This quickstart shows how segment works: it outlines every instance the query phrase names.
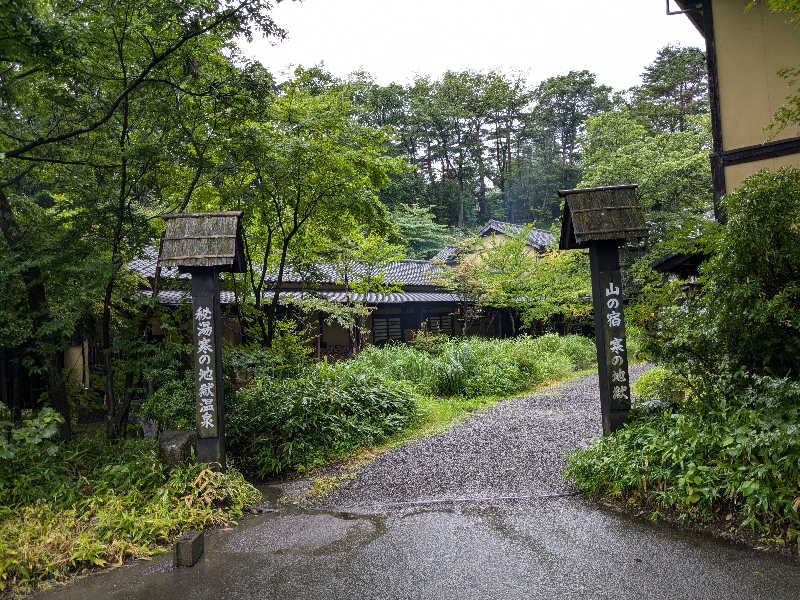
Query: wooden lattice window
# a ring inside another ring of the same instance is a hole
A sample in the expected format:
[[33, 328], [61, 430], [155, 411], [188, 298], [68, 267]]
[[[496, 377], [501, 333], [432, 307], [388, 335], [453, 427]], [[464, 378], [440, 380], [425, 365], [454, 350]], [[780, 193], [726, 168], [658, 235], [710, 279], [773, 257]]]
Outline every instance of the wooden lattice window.
[[431, 315], [428, 319], [428, 327], [431, 332], [436, 333], [441, 333], [449, 335], [453, 335], [453, 317], [449, 314], [444, 315]]
[[400, 317], [373, 317], [373, 342], [376, 344], [381, 344], [391, 340], [402, 340], [403, 336], [403, 331]]

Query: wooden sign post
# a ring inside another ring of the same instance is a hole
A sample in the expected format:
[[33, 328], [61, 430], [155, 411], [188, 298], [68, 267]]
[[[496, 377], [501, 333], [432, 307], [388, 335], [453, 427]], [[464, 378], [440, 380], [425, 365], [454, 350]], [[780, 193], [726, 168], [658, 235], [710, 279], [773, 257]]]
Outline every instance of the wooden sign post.
[[629, 412], [631, 395], [627, 356], [627, 340], [625, 331], [622, 281], [619, 260], [619, 248], [627, 239], [646, 236], [647, 230], [635, 195], [636, 185], [559, 191], [559, 195], [565, 198], [560, 249], [589, 248], [590, 258], [602, 420], [604, 436], [618, 430], [625, 422]]
[[158, 262], [163, 266], [177, 266], [181, 272], [189, 272], [192, 277], [192, 328], [193, 332], [196, 405], [196, 425], [198, 437], [198, 459], [202, 462], [216, 463], [225, 470], [225, 440], [224, 395], [220, 330], [221, 314], [219, 287], [219, 272], [243, 272], [244, 266], [240, 219], [242, 212], [194, 213], [166, 215], [167, 226]]

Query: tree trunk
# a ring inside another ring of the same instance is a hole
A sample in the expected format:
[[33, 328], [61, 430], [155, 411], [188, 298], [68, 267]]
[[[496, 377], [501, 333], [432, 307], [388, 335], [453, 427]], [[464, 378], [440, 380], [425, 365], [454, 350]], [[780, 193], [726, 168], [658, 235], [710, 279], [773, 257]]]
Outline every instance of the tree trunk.
[[479, 192], [479, 220], [481, 224], [489, 221], [490, 213], [486, 197], [485, 168], [483, 153], [480, 137], [476, 132], [476, 137], [475, 142], [478, 146], [477, 156], [478, 162]]
[[275, 324], [279, 303], [279, 296], [281, 289], [289, 245], [294, 233], [287, 237], [282, 246], [280, 263], [278, 273], [275, 284], [275, 289], [271, 303], [268, 308], [267, 333], [266, 346], [271, 347], [274, 339], [275, 329]]
[[0, 400], [6, 407], [10, 407], [10, 404], [8, 396], [8, 373], [6, 353], [5, 350], [0, 350], [0, 385], [3, 385], [0, 389]]
[[459, 165], [458, 172], [458, 227], [463, 229], [464, 225], [464, 209], [463, 186], [463, 176], [461, 167]]
[[65, 382], [63, 375], [64, 363], [63, 351], [56, 350], [53, 355], [48, 365], [48, 402], [53, 409], [60, 413], [64, 420], [60, 430], [61, 439], [67, 441], [71, 439], [71, 408], [67, 396]]

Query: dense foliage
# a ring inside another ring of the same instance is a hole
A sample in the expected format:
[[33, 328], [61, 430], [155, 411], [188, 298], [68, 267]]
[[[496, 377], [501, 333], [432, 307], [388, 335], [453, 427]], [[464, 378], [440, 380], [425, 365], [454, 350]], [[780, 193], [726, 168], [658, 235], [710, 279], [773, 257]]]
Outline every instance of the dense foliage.
[[552, 247], [536, 253], [528, 244], [528, 237], [533, 226], [523, 226], [516, 234], [508, 230], [505, 235], [480, 238], [473, 236], [464, 237], [456, 247], [455, 264], [449, 266], [436, 278], [437, 283], [459, 297], [464, 309], [463, 330], [467, 330], [471, 321], [479, 315], [481, 309], [492, 308], [507, 325], [502, 328], [515, 336], [520, 330], [537, 331], [581, 332], [591, 328], [591, 284], [589, 274], [589, 257], [585, 251], [559, 251]]
[[[49, 436], [36, 421], [48, 420], [49, 414], [41, 414], [25, 426], [29, 435], [12, 458], [5, 457], [0, 466], [0, 587], [62, 577], [87, 568], [120, 564], [126, 558], [143, 558], [159, 551], [182, 531], [231, 523], [244, 507], [258, 500], [260, 494], [233, 469], [224, 474], [211, 472], [202, 464], [186, 466], [166, 473], [159, 459], [156, 442], [149, 440], [128, 440], [111, 446], [99, 435], [86, 435], [71, 442], [54, 445], [46, 442]], [[30, 433], [35, 430], [41, 433], [38, 437]]]
[[636, 420], [613, 436], [604, 438], [589, 448], [571, 457], [566, 473], [583, 490], [593, 494], [606, 494], [649, 506], [656, 517], [669, 508], [685, 520], [726, 522], [731, 526], [750, 526], [759, 532], [780, 541], [796, 542], [800, 527], [797, 481], [800, 476], [800, 383], [753, 376], [726, 376], [712, 386], [699, 381], [686, 400], [674, 411], [659, 411], [656, 415]]
[[423, 337], [423, 341], [412, 346], [396, 345], [368, 348], [358, 356], [355, 362], [366, 370], [385, 373], [387, 377], [411, 384], [420, 394], [439, 396], [505, 395], [522, 391], [535, 384], [565, 377], [575, 369], [587, 368], [595, 362], [595, 350], [591, 340], [578, 336], [561, 337], [550, 334], [537, 338], [524, 336], [502, 340], [490, 340], [482, 338], [451, 339], [437, 343]]
[[[525, 336], [503, 340], [476, 338], [456, 339], [422, 334], [410, 345], [369, 346], [352, 359], [332, 364], [295, 361], [289, 363], [273, 351], [261, 349], [237, 350], [226, 358], [230, 378], [240, 381], [239, 390], [226, 382], [226, 432], [228, 448], [238, 466], [262, 477], [306, 470], [362, 448], [373, 446], [425, 420], [426, 399], [455, 397], [506, 396], [547, 381], [564, 378], [576, 370], [590, 367], [596, 361], [594, 345], [589, 339], [578, 336], [561, 337], [551, 334], [536, 338]], [[138, 408], [141, 416], [154, 419], [162, 429], [193, 428], [195, 409], [191, 376], [169, 383]], [[274, 366], [292, 364], [290, 370]]]
[[729, 220], [726, 231], [721, 237], [717, 252], [706, 268], [709, 322], [714, 329], [714, 337], [731, 362], [753, 373], [800, 378], [800, 248], [800, 170], [786, 168], [773, 173], [763, 172], [750, 178], [738, 189], [726, 197]]
[[724, 230], [712, 229], [706, 241], [694, 240], [694, 245], [715, 254], [702, 269], [699, 284], [689, 287], [672, 282], [650, 283], [637, 311], [644, 323], [644, 347], [649, 356], [667, 365], [636, 385], [642, 400], [659, 400], [652, 410], [639, 411], [640, 417], [619, 432], [572, 456], [567, 473], [582, 489], [595, 494], [611, 494], [649, 505], [657, 516], [668, 508], [687, 520], [717, 521], [731, 527], [749, 526], [762, 535], [781, 543], [796, 541], [800, 528], [798, 489], [800, 450], [797, 439], [800, 410], [800, 374], [797, 369], [800, 350], [799, 242], [797, 224], [800, 217], [800, 170], [785, 168], [773, 173], [764, 171], [748, 178], [739, 189], [725, 197], [730, 221]]
[[[360, 237], [387, 240], [411, 257], [428, 257], [444, 245], [451, 228], [470, 229], [492, 217], [549, 227], [561, 210], [555, 190], [574, 186], [583, 174], [585, 120], [628, 103], [658, 127], [682, 128], [683, 118], [702, 110], [702, 78], [696, 69], [699, 51], [670, 48], [645, 70], [642, 88], [615, 96], [588, 71], [575, 71], [538, 82], [500, 73], [448, 72], [438, 79], [419, 78], [410, 85], [378, 85], [364, 72], [340, 81], [319, 67], [301, 68], [280, 84], [263, 66], [240, 55], [235, 40], [255, 35], [281, 37], [284, 32], [271, 20], [268, 0], [232, 4], [214, 1], [36, 2], [3, 4], [0, 22], [0, 274], [6, 284], [0, 291], [1, 350], [16, 385], [9, 385], [14, 419], [22, 409], [48, 404], [64, 416], [61, 434], [68, 438], [76, 399], [80, 410], [103, 402], [108, 437], [122, 437], [132, 405], [174, 366], [145, 333], [152, 322], [165, 320], [158, 303], [138, 295], [148, 284], [158, 290], [184, 288], [157, 269], [153, 282], [143, 282], [124, 267], [158, 241], [166, 212], [243, 209], [248, 273], [226, 278], [225, 287], [237, 295], [237, 314], [248, 339], [274, 344], [280, 310], [276, 291], [289, 270], [314, 278], [313, 266], [331, 255], [346, 255], [347, 243]], [[65, 347], [88, 339], [94, 364], [91, 389], [76, 393], [63, 376]], [[355, 332], [366, 308], [307, 303], [292, 309], [324, 312]], [[517, 297], [509, 280], [493, 289], [492, 305], [507, 310]], [[679, 125], [663, 124], [653, 116], [663, 112]], [[550, 303], [548, 315], [567, 315], [580, 305], [560, 312]], [[553, 270], [556, 280], [575, 264]], [[32, 389], [25, 399], [17, 390]], [[520, 324], [510, 319], [512, 334]]]
[[356, 361], [331, 364], [317, 364], [302, 373], [287, 379], [257, 379], [238, 392], [227, 410], [228, 444], [229, 450], [243, 466], [263, 477], [314, 466], [361, 448], [378, 444], [392, 434], [402, 430], [414, 421], [417, 406], [414, 395], [407, 386], [384, 377], [381, 373], [366, 369]]

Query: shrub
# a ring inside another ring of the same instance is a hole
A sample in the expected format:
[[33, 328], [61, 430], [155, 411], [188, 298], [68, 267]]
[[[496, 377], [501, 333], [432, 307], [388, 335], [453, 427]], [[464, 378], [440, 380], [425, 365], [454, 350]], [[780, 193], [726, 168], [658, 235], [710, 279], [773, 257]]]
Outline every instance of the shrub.
[[594, 342], [590, 339], [582, 336], [574, 335], [569, 335], [561, 338], [561, 350], [567, 357], [575, 368], [580, 369], [586, 369], [596, 365], [597, 359], [597, 351]]
[[154, 393], [144, 399], [135, 408], [136, 414], [145, 419], [151, 419], [156, 423], [160, 430], [190, 430], [195, 428], [195, 395], [194, 372], [189, 370], [180, 375], [174, 372], [174, 378], [163, 382]]
[[2, 462], [10, 468], [0, 478], [0, 506], [8, 510], [32, 504], [41, 499], [47, 500], [50, 505], [60, 509], [82, 504], [88, 495], [113, 491], [123, 494], [132, 491], [141, 491], [159, 485], [164, 478], [157, 456], [157, 444], [152, 440], [124, 440], [114, 445], [107, 444], [100, 436], [81, 436], [69, 443], [56, 445], [56, 452], [33, 452], [11, 463]]
[[[535, 384], [550, 380], [560, 379], [568, 375], [573, 369], [575, 357], [568, 354], [563, 348], [564, 341], [568, 338], [561, 338], [555, 334], [547, 334], [536, 338], [524, 337], [518, 338], [514, 347], [516, 358], [527, 378], [528, 384]], [[576, 346], [582, 342], [570, 342], [571, 345]], [[568, 336], [571, 338], [580, 336]]]
[[684, 399], [687, 386], [686, 378], [674, 373], [664, 366], [657, 366], [641, 375], [633, 385], [633, 391], [639, 403], [652, 402], [668, 405], [675, 405]]
[[451, 396], [464, 394], [467, 390], [467, 380], [478, 372], [478, 357], [473, 346], [478, 342], [462, 342], [450, 341], [443, 349], [434, 364], [431, 390], [434, 395]]
[[411, 383], [424, 393], [430, 393], [430, 389], [433, 370], [434, 358], [428, 353], [407, 345], [395, 343], [391, 343], [383, 346], [368, 346], [350, 362], [361, 365], [361, 368], [378, 373], [391, 380]]
[[749, 372], [777, 376], [800, 377], [800, 363], [796, 358], [800, 353], [800, 257], [800, 170], [785, 168], [773, 173], [764, 171], [748, 178], [741, 187], [725, 198], [729, 220], [726, 227], [701, 227], [702, 236], [684, 230], [682, 239], [664, 241], [663, 252], [689, 251], [713, 255], [701, 269], [700, 285], [686, 287], [679, 281], [665, 281], [648, 266], [640, 265], [637, 277], [646, 282], [644, 295], [633, 309], [635, 321], [644, 326], [643, 348], [648, 355], [678, 371], [702, 377], [715, 377], [722, 362], [736, 370], [742, 367]]
[[441, 354], [450, 338], [446, 334], [440, 333], [434, 333], [424, 329], [420, 329], [415, 332], [407, 343], [410, 347], [427, 353], [432, 356], [437, 356]]
[[51, 455], [57, 453], [59, 447], [53, 442], [59, 433], [59, 428], [63, 420], [62, 416], [50, 408], [44, 408], [31, 418], [23, 421], [20, 425], [16, 426], [9, 420], [10, 415], [4, 404], [0, 402], [0, 474], [13, 473], [19, 465], [43, 452]]
[[751, 372], [779, 376], [800, 377], [800, 280], [800, 169], [784, 168], [774, 172], [762, 171], [748, 178], [740, 188], [726, 197], [729, 220], [717, 254], [707, 267], [709, 316], [715, 325], [719, 341], [734, 363]]
[[411, 382], [421, 394], [444, 396], [504, 395], [523, 391], [531, 385], [567, 376], [575, 367], [583, 368], [596, 362], [593, 341], [579, 336], [559, 337], [553, 333], [538, 338], [522, 337], [503, 340], [474, 337], [447, 339], [434, 354], [403, 345], [388, 345], [381, 348], [369, 347], [354, 360], [394, 380]]
[[279, 320], [276, 324], [276, 332], [272, 347], [266, 347], [256, 344], [228, 347], [223, 352], [224, 368], [227, 376], [234, 382], [245, 383], [251, 379], [262, 379], [268, 377], [282, 378], [291, 377], [310, 366], [310, 356], [313, 350], [307, 343], [304, 332], [299, 330], [293, 321]]
[[302, 470], [359, 448], [377, 443], [410, 424], [416, 416], [416, 402], [410, 387], [390, 380], [370, 369], [366, 363], [345, 362], [334, 364], [321, 363], [292, 380], [262, 379], [239, 391], [230, 410], [228, 443], [245, 467], [252, 469], [262, 477], [278, 474], [288, 470]]

